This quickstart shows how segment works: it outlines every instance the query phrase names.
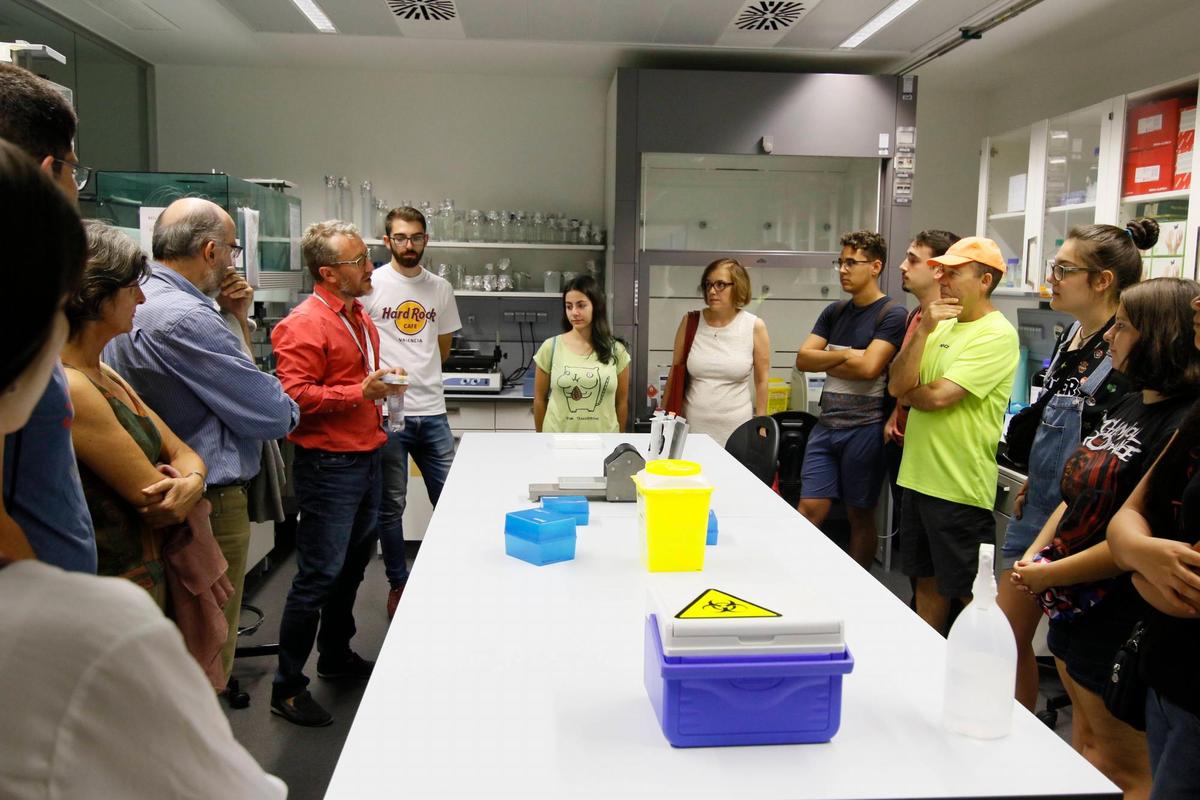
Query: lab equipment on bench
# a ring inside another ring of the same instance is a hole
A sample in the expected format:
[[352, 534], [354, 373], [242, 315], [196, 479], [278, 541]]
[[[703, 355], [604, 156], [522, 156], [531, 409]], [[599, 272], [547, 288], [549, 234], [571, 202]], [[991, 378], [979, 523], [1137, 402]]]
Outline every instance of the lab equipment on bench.
[[505, 554], [535, 565], [540, 566], [574, 559], [576, 543], [576, 517], [543, 509], [534, 508], [505, 514]]
[[602, 476], [562, 477], [555, 483], [534, 483], [529, 485], [529, 498], [535, 502], [549, 496], [581, 496], [591, 500], [605, 500], [609, 502], [632, 502], [637, 498], [632, 479], [636, 473], [645, 467], [646, 461], [633, 445], [624, 443], [619, 445], [604, 459]]
[[500, 369], [502, 354], [498, 344], [490, 356], [481, 354], [478, 348], [459, 349], [454, 348], [442, 368], [444, 391], [452, 393], [499, 393], [503, 388], [504, 379]]
[[632, 477], [637, 490], [638, 516], [641, 545], [642, 562], [651, 572], [698, 571], [703, 569], [708, 532], [709, 508], [713, 487], [701, 473], [700, 465], [694, 462], [671, 459], [659, 459], [648, 463], [645, 469]]

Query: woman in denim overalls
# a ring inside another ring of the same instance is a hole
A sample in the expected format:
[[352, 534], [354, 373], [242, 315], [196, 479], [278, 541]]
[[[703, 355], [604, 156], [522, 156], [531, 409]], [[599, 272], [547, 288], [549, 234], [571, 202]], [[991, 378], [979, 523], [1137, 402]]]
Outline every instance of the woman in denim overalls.
[[1042, 614], [1036, 602], [1016, 588], [1009, 578], [1013, 563], [1024, 556], [1027, 549], [1048, 522], [1062, 500], [1059, 488], [1064, 462], [1076, 449], [1087, 431], [1128, 389], [1128, 384], [1113, 368], [1103, 336], [1112, 321], [1121, 291], [1141, 278], [1141, 257], [1127, 229], [1109, 225], [1089, 225], [1074, 227], [1056, 255], [1048, 280], [1052, 289], [1051, 308], [1074, 316], [1077, 320], [1059, 343], [1046, 376], [1046, 391], [1054, 393], [1045, 407], [1030, 452], [1027, 481], [1019, 491], [1014, 504], [1014, 516], [1007, 529], [1002, 552], [998, 602], [1013, 626], [1018, 652], [1016, 700], [1034, 711], [1038, 686], [1038, 672], [1031, 641]]

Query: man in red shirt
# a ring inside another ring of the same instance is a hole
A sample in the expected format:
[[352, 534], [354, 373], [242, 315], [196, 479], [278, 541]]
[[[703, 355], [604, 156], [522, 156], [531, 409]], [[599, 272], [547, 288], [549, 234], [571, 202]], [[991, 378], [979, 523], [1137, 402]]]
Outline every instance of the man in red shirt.
[[378, 403], [403, 387], [386, 385], [381, 378], [389, 372], [404, 374], [403, 368], [379, 369], [379, 334], [357, 298], [371, 292], [372, 262], [355, 225], [335, 220], [311, 225], [302, 238], [303, 259], [314, 279], [314, 292], [273, 329], [272, 338], [279, 379], [285, 391], [300, 406], [301, 421], [288, 437], [295, 444], [294, 477], [301, 516], [296, 534], [297, 571], [281, 618], [279, 667], [274, 678], [271, 711], [298, 725], [321, 726], [331, 723], [333, 717], [311, 697], [303, 670], [315, 640], [319, 651], [317, 676], [328, 679], [367, 679], [375, 665], [350, 650], [350, 641], [355, 631], [353, 610], [356, 594], [377, 539], [377, 520], [382, 488], [381, 449], [387, 440]]

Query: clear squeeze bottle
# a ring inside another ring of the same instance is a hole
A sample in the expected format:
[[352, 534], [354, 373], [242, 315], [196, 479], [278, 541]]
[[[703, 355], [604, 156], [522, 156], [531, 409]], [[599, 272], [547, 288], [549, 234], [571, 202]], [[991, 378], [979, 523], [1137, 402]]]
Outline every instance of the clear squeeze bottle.
[[993, 568], [995, 545], [980, 544], [978, 570], [973, 587], [973, 599], [957, 618], [949, 634], [947, 645], [943, 723], [947, 729], [975, 738], [989, 739], [1007, 736], [1011, 729], [1014, 706], [1016, 662], [1015, 638], [1008, 620], [996, 604], [997, 589]]

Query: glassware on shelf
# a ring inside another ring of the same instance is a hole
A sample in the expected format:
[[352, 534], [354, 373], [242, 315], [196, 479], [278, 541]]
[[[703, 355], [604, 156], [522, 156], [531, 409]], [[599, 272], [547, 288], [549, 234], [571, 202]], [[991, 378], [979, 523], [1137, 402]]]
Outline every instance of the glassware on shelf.
[[542, 212], [533, 212], [531, 219], [528, 242], [539, 243], [545, 241], [546, 231], [546, 221]]
[[384, 225], [387, 215], [390, 210], [389, 204], [384, 199], [376, 199], [374, 206], [374, 223], [370, 233], [365, 233], [373, 238], [377, 237], [381, 238], [384, 231]]
[[453, 212], [451, 232], [451, 240], [459, 242], [467, 241], [466, 222], [466, 213], [460, 209]]
[[453, 233], [455, 215], [453, 199], [448, 198], [443, 200], [438, 211], [438, 229], [440, 238], [444, 240], [454, 240], [454, 231]]
[[590, 243], [593, 245], [604, 245], [606, 240], [606, 231], [602, 228], [597, 227], [593, 229]]
[[375, 211], [375, 201], [373, 187], [371, 181], [363, 181], [360, 185], [360, 229], [362, 236], [370, 238]]
[[496, 291], [513, 291], [513, 285], [512, 276], [505, 274], [497, 275], [496, 282]]
[[557, 214], [549, 214], [546, 219], [545, 230], [542, 242], [550, 244], [558, 243], [560, 231], [559, 226], [560, 222]]
[[529, 241], [528, 226], [527, 216], [525, 211], [517, 210], [514, 214], [514, 220], [512, 232], [514, 242], [525, 243]]
[[472, 242], [479, 242], [483, 241], [484, 233], [482, 216], [480, 210], [472, 209], [469, 213], [466, 227], [467, 241]]
[[579, 228], [578, 239], [576, 243], [581, 244], [590, 244], [591, 240], [591, 229], [592, 231], [591, 221], [586, 219], [581, 221]]
[[340, 211], [339, 202], [338, 182], [336, 176], [330, 175], [324, 175], [324, 182], [325, 188], [324, 193], [325, 215], [326, 219], [336, 219], [339, 215]]
[[499, 213], [495, 210], [490, 210], [486, 213], [483, 230], [483, 241], [492, 242], [498, 241], [499, 229]]
[[497, 290], [497, 276], [494, 274], [485, 274], [483, 277], [483, 290], [489, 292]]
[[500, 210], [497, 222], [497, 242], [512, 242], [512, 228], [509, 210]]
[[569, 285], [571, 281], [575, 280], [578, 276], [578, 273], [573, 271], [563, 271], [561, 280], [563, 286]]
[[545, 271], [543, 274], [543, 291], [547, 293], [556, 294], [561, 293], [562, 279], [562, 273], [558, 271]]
[[578, 244], [580, 239], [581, 224], [578, 219], [573, 218], [569, 220], [566, 232], [565, 243], [570, 244]]
[[515, 291], [527, 291], [530, 277], [529, 273], [523, 272], [515, 272], [512, 276], [513, 287]]
[[596, 260], [590, 259], [585, 262], [585, 272], [589, 275], [595, 277], [598, 273], [598, 269]]
[[344, 221], [352, 221], [353, 217], [353, 201], [350, 187], [350, 183], [347, 177], [342, 176], [337, 181], [339, 202], [337, 218]]

